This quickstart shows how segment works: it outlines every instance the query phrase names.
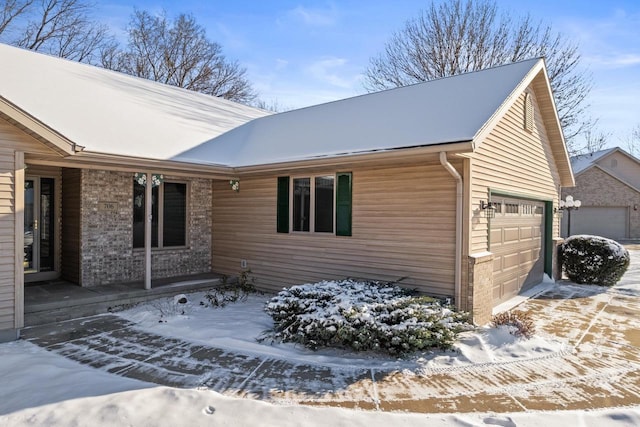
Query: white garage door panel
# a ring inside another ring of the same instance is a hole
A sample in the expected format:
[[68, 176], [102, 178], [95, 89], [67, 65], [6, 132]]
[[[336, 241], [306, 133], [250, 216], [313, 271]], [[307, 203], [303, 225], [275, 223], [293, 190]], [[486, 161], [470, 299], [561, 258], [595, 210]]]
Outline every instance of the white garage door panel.
[[[494, 304], [498, 304], [518, 294], [522, 289], [540, 282], [544, 275], [543, 237], [544, 215], [544, 202], [537, 202], [508, 198], [494, 198], [493, 201], [501, 203], [501, 207], [496, 213], [490, 224], [490, 249], [494, 254]], [[519, 206], [516, 213], [514, 207]]]
[[[588, 234], [601, 236], [614, 239], [622, 239], [627, 237], [628, 211], [627, 207], [582, 207], [571, 212], [571, 234]], [[563, 222], [568, 222], [568, 212], [563, 213]]]

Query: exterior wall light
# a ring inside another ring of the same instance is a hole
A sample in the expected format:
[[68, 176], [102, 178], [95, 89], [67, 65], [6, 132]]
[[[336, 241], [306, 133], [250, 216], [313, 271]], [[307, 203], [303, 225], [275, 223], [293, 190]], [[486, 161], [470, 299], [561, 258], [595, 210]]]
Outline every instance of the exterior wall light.
[[485, 211], [485, 217], [488, 218], [494, 218], [495, 214], [496, 208], [493, 202], [489, 201], [490, 202], [485, 202], [483, 199], [480, 203], [480, 209], [484, 211]]

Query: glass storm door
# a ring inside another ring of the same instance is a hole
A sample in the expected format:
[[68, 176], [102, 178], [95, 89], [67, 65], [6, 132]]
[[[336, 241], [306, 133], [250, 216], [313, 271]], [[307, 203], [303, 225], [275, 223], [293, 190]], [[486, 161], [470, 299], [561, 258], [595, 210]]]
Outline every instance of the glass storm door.
[[25, 274], [30, 274], [54, 271], [54, 236], [54, 212], [54, 178], [25, 178], [24, 209], [24, 268]]

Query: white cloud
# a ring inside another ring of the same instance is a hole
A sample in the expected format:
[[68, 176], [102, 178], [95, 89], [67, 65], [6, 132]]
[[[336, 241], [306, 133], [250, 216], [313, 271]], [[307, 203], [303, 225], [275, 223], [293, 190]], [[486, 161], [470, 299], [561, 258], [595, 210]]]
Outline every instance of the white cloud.
[[[344, 76], [345, 72], [344, 69], [348, 61], [344, 58], [325, 58], [312, 63], [311, 65], [307, 67], [307, 72], [316, 79], [336, 87], [348, 89], [353, 88], [360, 76], [358, 75]], [[343, 71], [342, 75], [340, 75], [340, 71]]]
[[610, 14], [597, 19], [591, 18], [572, 18], [564, 21], [563, 32], [568, 34], [572, 40], [578, 42], [580, 50], [583, 55], [583, 63], [591, 67], [605, 69], [637, 66], [640, 62], [640, 47], [637, 42], [640, 37], [640, 13], [630, 13], [621, 9], [613, 9]]
[[614, 53], [607, 55], [601, 55], [585, 56], [584, 59], [586, 63], [597, 67], [608, 68], [616, 68], [640, 65], [640, 53]]
[[299, 6], [290, 11], [289, 15], [297, 20], [301, 21], [305, 24], [311, 26], [332, 26], [337, 22], [338, 16], [336, 9], [332, 7], [328, 9], [310, 8]]
[[276, 71], [280, 71], [284, 69], [288, 66], [289, 63], [290, 62], [284, 59], [277, 58], [276, 61], [275, 69]]

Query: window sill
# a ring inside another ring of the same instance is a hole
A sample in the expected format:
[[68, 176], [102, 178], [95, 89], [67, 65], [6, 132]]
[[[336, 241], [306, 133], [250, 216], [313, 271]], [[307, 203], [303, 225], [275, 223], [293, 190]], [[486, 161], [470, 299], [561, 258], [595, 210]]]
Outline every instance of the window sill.
[[[165, 247], [161, 248], [153, 247], [151, 249], [152, 253], [155, 252], [159, 252], [178, 251], [191, 250], [191, 246], [175, 246], [173, 247]], [[133, 252], [144, 252], [146, 248], [133, 248]]]

